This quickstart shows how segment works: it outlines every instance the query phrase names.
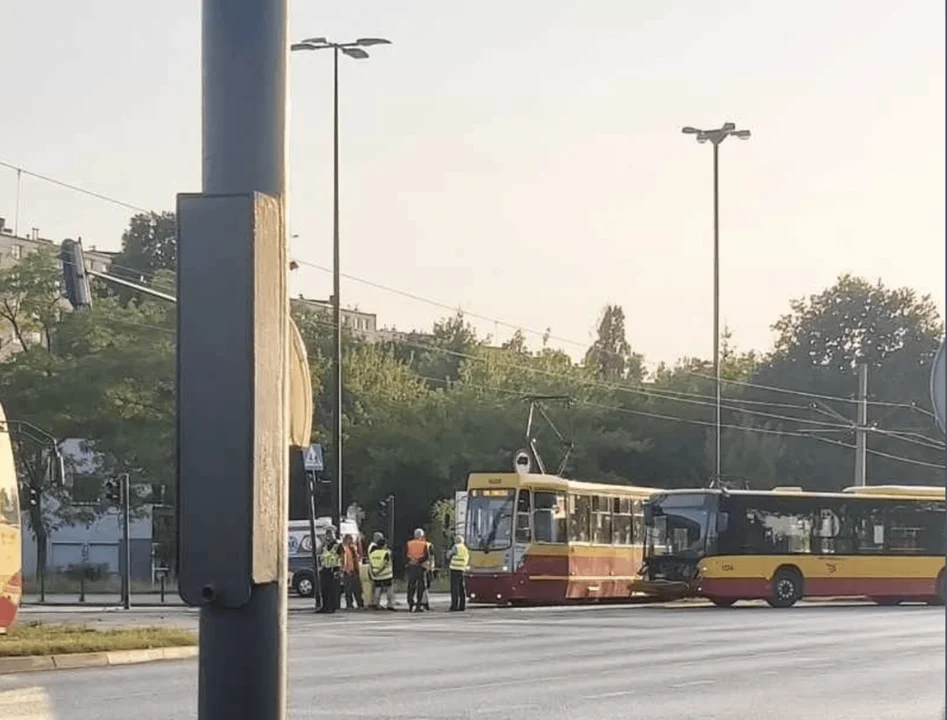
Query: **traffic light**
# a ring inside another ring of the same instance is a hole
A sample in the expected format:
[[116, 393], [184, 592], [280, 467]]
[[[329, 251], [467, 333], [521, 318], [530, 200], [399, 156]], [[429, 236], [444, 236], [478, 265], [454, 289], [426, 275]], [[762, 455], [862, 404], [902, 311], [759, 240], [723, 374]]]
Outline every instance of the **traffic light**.
[[120, 479], [113, 477], [106, 480], [104, 484], [105, 492], [105, 497], [108, 502], [118, 505], [122, 499], [122, 491]]
[[29, 489], [29, 497], [28, 501], [31, 506], [38, 506], [39, 502], [39, 491], [36, 487], [30, 486]]
[[92, 298], [89, 283], [89, 279], [86, 270], [81, 242], [70, 239], [64, 239], [61, 245], [60, 256], [63, 268], [64, 289], [66, 297], [76, 310], [92, 307]]

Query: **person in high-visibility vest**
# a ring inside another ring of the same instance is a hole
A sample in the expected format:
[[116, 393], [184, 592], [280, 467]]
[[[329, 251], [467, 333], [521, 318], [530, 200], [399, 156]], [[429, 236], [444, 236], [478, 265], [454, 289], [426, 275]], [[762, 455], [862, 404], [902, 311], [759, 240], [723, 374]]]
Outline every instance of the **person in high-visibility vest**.
[[422, 564], [425, 570], [425, 574], [421, 600], [421, 605], [425, 611], [430, 611], [430, 590], [434, 579], [435, 563], [435, 548], [429, 540], [427, 543], [428, 555], [427, 561]]
[[386, 610], [395, 611], [393, 585], [393, 564], [390, 550], [385, 539], [382, 538], [373, 543], [374, 548], [369, 554], [369, 571], [373, 582], [372, 609], [381, 609], [380, 605], [382, 592], [386, 594]]
[[406, 551], [407, 564], [405, 570], [407, 582], [407, 601], [410, 612], [422, 612], [424, 603], [424, 590], [426, 579], [426, 571], [425, 566], [429, 558], [429, 544], [424, 537], [424, 530], [416, 529], [412, 540], [408, 541]]
[[320, 558], [320, 587], [322, 602], [321, 613], [333, 613], [338, 609], [340, 597], [340, 591], [339, 574], [342, 562], [341, 551], [341, 546], [335, 538], [334, 534], [330, 528], [326, 533]]
[[466, 604], [465, 574], [469, 565], [469, 552], [462, 536], [457, 536], [454, 544], [447, 554], [450, 572], [451, 606], [450, 611], [465, 611]]

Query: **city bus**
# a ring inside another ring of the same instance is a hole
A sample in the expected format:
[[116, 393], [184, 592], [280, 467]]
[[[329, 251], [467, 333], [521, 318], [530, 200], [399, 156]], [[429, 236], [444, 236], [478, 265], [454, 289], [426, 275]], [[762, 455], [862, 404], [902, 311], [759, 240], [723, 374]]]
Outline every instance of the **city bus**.
[[467, 479], [465, 540], [470, 552], [467, 591], [470, 603], [502, 605], [513, 604], [556, 604], [629, 600], [634, 594], [642, 559], [644, 535], [643, 503], [654, 491], [647, 488], [571, 481], [555, 475], [515, 472], [511, 473], [473, 473]]
[[0, 634], [4, 634], [14, 624], [22, 594], [22, 564], [21, 522], [16, 471], [12, 449], [9, 427], [5, 419], [3, 408], [0, 406]]
[[654, 595], [704, 597], [719, 606], [730, 606], [740, 600], [764, 600], [774, 607], [790, 607], [804, 597], [866, 597], [879, 604], [892, 605], [907, 601], [943, 604], [945, 555], [945, 488], [882, 486], [849, 488], [839, 493], [806, 492], [800, 488], [778, 488], [771, 491], [744, 491], [716, 489], [663, 491], [652, 498], [645, 506], [646, 543], [643, 588]]

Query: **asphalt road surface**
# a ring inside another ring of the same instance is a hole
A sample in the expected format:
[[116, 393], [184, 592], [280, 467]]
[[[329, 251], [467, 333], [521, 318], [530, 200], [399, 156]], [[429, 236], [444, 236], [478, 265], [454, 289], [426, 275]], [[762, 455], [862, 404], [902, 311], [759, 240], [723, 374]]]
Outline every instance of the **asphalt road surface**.
[[[803, 604], [787, 611], [751, 606], [722, 609], [692, 605], [516, 610], [474, 610], [459, 616], [435, 611], [426, 615], [347, 613], [327, 618], [296, 612], [290, 618], [290, 718], [445, 720], [557, 719], [728, 720], [932, 720], [942, 717], [945, 688], [945, 617], [944, 608]], [[117, 668], [0, 676], [0, 719], [9, 720], [180, 720], [196, 718], [196, 661], [185, 661]], [[194, 615], [182, 612], [171, 621], [191, 624]]]

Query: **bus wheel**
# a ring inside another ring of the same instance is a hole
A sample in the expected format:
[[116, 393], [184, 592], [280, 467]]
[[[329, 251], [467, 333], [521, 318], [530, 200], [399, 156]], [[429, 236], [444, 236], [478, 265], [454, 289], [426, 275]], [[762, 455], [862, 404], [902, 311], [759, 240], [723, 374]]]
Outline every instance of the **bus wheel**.
[[772, 588], [772, 596], [766, 601], [774, 608], [787, 608], [792, 606], [803, 597], [803, 580], [801, 575], [797, 570], [789, 568], [781, 568], [774, 576], [771, 584]]
[[711, 602], [718, 607], [730, 607], [734, 605], [737, 600], [736, 598], [710, 598]]

